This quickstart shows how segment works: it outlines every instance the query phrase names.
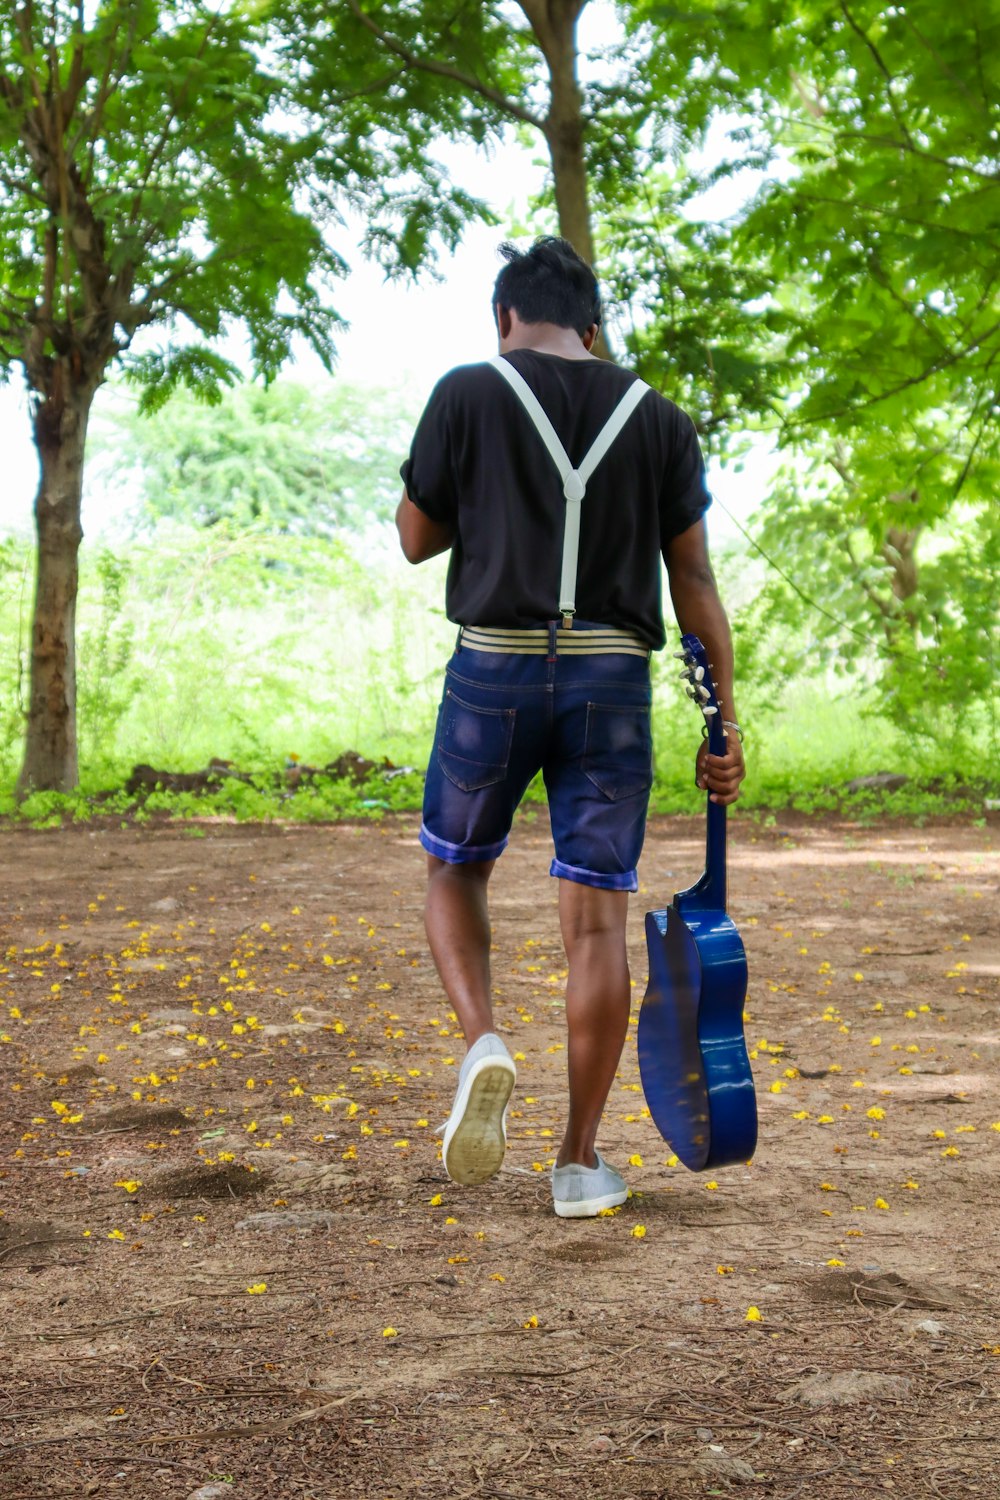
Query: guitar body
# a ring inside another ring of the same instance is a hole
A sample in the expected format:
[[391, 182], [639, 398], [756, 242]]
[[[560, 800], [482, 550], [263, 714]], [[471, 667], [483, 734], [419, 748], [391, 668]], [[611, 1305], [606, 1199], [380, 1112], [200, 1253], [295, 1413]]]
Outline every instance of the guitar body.
[[638, 1056], [644, 1095], [655, 1125], [684, 1165], [695, 1172], [748, 1160], [756, 1149], [757, 1117], [754, 1085], [743, 1032], [743, 1013], [747, 983], [747, 961], [739, 932], [724, 910], [685, 903], [683, 894], [666, 910], [648, 912], [645, 923], [650, 976], [638, 1022]]
[[[743, 1017], [747, 986], [747, 962], [742, 940], [726, 909], [726, 808], [707, 799], [706, 871], [695, 885], [676, 895], [669, 908], [647, 912], [645, 925], [650, 975], [638, 1022], [638, 1058], [644, 1094], [654, 1123], [683, 1164], [695, 1172], [749, 1160], [757, 1141], [756, 1095], [743, 1032]], [[725, 735], [703, 645], [695, 636], [682, 637], [685, 674], [706, 718], [711, 754], [725, 754]]]

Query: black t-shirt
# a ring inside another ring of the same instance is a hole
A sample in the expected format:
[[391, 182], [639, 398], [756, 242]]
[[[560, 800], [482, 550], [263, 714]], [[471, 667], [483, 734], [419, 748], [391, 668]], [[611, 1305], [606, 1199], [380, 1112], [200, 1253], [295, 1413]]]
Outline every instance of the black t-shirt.
[[[498, 371], [485, 363], [455, 368], [436, 385], [418, 425], [409, 457], [400, 470], [410, 500], [433, 520], [455, 527], [446, 597], [447, 617], [459, 624], [521, 628], [557, 618], [566, 501], [558, 470], [516, 394]], [[657, 650], [664, 645], [660, 556], [667, 543], [700, 519], [710, 502], [694, 422], [677, 407], [653, 391], [646, 394], [588, 481], [582, 511], [576, 607], [579, 618], [632, 630]], [[601, 359], [575, 359], [523, 349], [505, 355], [536, 394], [574, 466], [580, 463], [635, 375]]]

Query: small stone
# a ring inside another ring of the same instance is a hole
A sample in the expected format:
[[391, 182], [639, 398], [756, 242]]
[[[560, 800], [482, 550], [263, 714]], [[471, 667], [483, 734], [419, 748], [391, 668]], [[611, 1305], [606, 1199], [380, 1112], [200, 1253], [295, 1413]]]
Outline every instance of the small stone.
[[911, 1381], [905, 1377], [858, 1370], [821, 1372], [797, 1382], [783, 1393], [782, 1400], [814, 1408], [830, 1405], [846, 1406], [879, 1400], [900, 1400], [907, 1396], [911, 1387]]
[[321, 1163], [307, 1159], [279, 1161], [275, 1159], [275, 1153], [268, 1152], [269, 1163], [274, 1163], [271, 1169], [273, 1180], [276, 1186], [288, 1192], [321, 1192], [342, 1187], [353, 1183], [352, 1175], [338, 1163]]
[[586, 1451], [595, 1455], [606, 1455], [615, 1451], [615, 1445], [612, 1439], [606, 1434], [600, 1434], [593, 1437], [586, 1445]]
[[236, 1496], [232, 1486], [227, 1484], [207, 1484], [189, 1493], [185, 1500], [236, 1500]]
[[845, 784], [844, 790], [851, 792], [866, 790], [875, 790], [888, 791], [897, 790], [908, 783], [909, 778], [906, 774], [886, 772], [879, 772], [872, 775], [861, 776]]
[[711, 1443], [714, 1437], [714, 1433], [712, 1429], [708, 1427], [698, 1427], [696, 1430], [696, 1435], [701, 1442]]
[[728, 1455], [721, 1446], [713, 1446], [710, 1451], [696, 1459], [693, 1465], [678, 1472], [684, 1477], [714, 1483], [723, 1483], [727, 1485], [749, 1483], [755, 1481], [756, 1473], [752, 1465], [745, 1460]]
[[316, 1210], [257, 1212], [237, 1222], [236, 1230], [270, 1231], [330, 1229], [334, 1227], [336, 1220], [335, 1215], [328, 1211]]
[[453, 1287], [458, 1285], [458, 1279], [452, 1273], [445, 1273], [435, 1278], [435, 1282], [444, 1286]]
[[938, 1321], [930, 1318], [926, 1318], [918, 1321], [913, 1325], [915, 1331], [919, 1331], [934, 1337], [939, 1336], [946, 1331], [944, 1325]]

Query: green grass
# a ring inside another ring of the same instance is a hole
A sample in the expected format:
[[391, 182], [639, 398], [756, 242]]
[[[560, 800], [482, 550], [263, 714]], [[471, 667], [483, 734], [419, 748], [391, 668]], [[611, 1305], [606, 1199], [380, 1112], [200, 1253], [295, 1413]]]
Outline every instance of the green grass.
[[[131, 542], [122, 558], [84, 545], [78, 617], [81, 790], [65, 798], [36, 793], [18, 814], [36, 825], [89, 816], [325, 820], [380, 816], [392, 808], [417, 809], [445, 665], [455, 634], [443, 611], [445, 560], [412, 570], [385, 534], [343, 543], [163, 527], [150, 542]], [[947, 738], [906, 739], [877, 716], [874, 695], [861, 696], [829, 681], [798, 680], [781, 688], [751, 680], [739, 684], [749, 773], [740, 807], [746, 812], [783, 808], [921, 817], [942, 813], [981, 814], [984, 795], [997, 795], [982, 776], [970, 786], [963, 775], [967, 752]], [[22, 723], [18, 663], [27, 635], [29, 552], [8, 542], [0, 587], [0, 813], [13, 816]], [[697, 812], [703, 804], [692, 778], [701, 722], [664, 654], [654, 665], [655, 812]], [[252, 780], [228, 780], [207, 795], [155, 793], [139, 805], [120, 790], [137, 762], [172, 771], [200, 770], [213, 758], [231, 762]], [[374, 761], [415, 768], [415, 774], [366, 782], [321, 779], [289, 796], [282, 777], [289, 760], [321, 768], [349, 748]], [[895, 794], [843, 793], [847, 781], [879, 771], [905, 771], [912, 783]], [[539, 781], [529, 796], [544, 797]]]

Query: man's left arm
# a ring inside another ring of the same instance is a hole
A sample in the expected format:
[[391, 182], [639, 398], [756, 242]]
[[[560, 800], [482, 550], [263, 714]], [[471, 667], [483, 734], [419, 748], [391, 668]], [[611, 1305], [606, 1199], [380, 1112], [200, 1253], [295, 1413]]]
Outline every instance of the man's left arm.
[[418, 564], [451, 549], [456, 531], [450, 524], [434, 521], [413, 503], [404, 488], [397, 510], [395, 519], [403, 554], [411, 564]]
[[[733, 650], [729, 623], [718, 592], [708, 553], [705, 523], [701, 520], [667, 542], [664, 552], [674, 613], [681, 632], [696, 635], [706, 648], [711, 663], [713, 680], [724, 720], [736, 721]], [[699, 786], [707, 786], [712, 801], [724, 805], [734, 803], [740, 795], [740, 785], [746, 774], [742, 746], [737, 734], [726, 731], [726, 751], [722, 757], [709, 754], [707, 739], [700, 743], [696, 760], [696, 775]]]

